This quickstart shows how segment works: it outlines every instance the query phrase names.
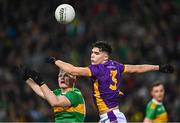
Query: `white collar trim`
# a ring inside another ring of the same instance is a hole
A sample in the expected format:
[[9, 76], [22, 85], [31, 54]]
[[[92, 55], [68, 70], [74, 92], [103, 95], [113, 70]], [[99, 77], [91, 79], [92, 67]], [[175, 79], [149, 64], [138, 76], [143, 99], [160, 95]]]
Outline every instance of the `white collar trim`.
[[155, 103], [160, 105], [161, 104], [163, 103], [156, 100], [154, 98], [151, 100]]

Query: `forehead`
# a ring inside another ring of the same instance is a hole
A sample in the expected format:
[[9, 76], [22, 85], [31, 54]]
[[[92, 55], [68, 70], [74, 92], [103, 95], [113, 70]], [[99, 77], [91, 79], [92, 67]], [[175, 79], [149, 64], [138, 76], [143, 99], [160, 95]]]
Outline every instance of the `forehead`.
[[92, 52], [100, 52], [100, 49], [97, 47], [93, 47]]
[[74, 76], [66, 72], [62, 71], [60, 71], [58, 75], [59, 77], [66, 76], [70, 78], [76, 79], [76, 76]]
[[159, 86], [155, 86], [151, 89], [153, 90], [157, 90], [162, 89], [164, 90], [164, 86], [162, 85], [157, 85]]
[[68, 75], [66, 72], [62, 71], [60, 71], [58, 75], [60, 76], [61, 75]]

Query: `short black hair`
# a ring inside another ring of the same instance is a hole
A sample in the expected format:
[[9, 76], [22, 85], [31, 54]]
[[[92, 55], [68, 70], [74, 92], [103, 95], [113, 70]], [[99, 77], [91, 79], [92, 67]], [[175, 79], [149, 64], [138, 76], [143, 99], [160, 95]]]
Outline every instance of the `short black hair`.
[[112, 52], [112, 48], [111, 47], [107, 42], [103, 41], [99, 41], [95, 42], [92, 46], [92, 47], [96, 47], [100, 49], [102, 51], [106, 52], [110, 55]]
[[154, 84], [153, 82], [150, 88], [150, 91], [152, 91], [154, 87], [161, 85], [165, 86], [164, 85], [161, 81], [157, 80], [159, 81], [155, 81]]

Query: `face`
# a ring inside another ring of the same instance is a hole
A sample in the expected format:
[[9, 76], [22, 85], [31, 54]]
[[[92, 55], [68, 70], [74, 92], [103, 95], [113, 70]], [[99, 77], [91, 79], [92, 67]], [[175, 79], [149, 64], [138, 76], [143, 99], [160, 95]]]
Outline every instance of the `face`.
[[105, 52], [100, 51], [100, 49], [96, 47], [95, 46], [92, 50], [91, 57], [91, 63], [92, 65], [97, 64], [101, 64], [105, 63], [108, 59], [108, 54]]
[[61, 71], [58, 75], [58, 79], [59, 87], [63, 89], [72, 88], [73, 86], [74, 80], [71, 76], [70, 78], [71, 75], [70, 75], [65, 72]]
[[156, 100], [160, 102], [162, 102], [164, 97], [165, 92], [164, 87], [163, 85], [159, 85], [154, 87], [153, 88], [151, 92], [152, 97]]

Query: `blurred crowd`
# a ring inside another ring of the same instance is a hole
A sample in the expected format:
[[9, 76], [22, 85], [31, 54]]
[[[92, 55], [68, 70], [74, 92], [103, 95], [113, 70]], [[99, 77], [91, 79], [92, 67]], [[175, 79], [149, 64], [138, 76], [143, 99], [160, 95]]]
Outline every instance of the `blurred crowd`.
[[[180, 121], [180, 91], [180, 27], [179, 29], [180, 21], [180, 0], [73, 0], [1, 0], [0, 3], [0, 88], [0, 121], [25, 121], [23, 122], [32, 121], [54, 121], [53, 110], [47, 102], [39, 97], [18, 77], [17, 70], [17, 66], [21, 64], [27, 65], [39, 71], [47, 82], [48, 86], [52, 89], [58, 88], [57, 79], [58, 70], [55, 66], [44, 64], [43, 59], [48, 56], [54, 56], [67, 62], [80, 66], [88, 66], [90, 62], [91, 44], [98, 40], [107, 40], [113, 47], [112, 59], [117, 60], [125, 64], [158, 64], [171, 63], [175, 68], [175, 73], [171, 74], [164, 74], [156, 72], [150, 72], [142, 74], [123, 74], [121, 89], [126, 95], [119, 99], [120, 105], [120, 109], [126, 116], [128, 121], [142, 121], [144, 117], [145, 109], [147, 103], [151, 98], [148, 90], [151, 83], [157, 80], [161, 80], [165, 84], [166, 94], [164, 104], [169, 115], [169, 121]], [[99, 121], [97, 110], [92, 100], [91, 91], [92, 86], [88, 78], [83, 77], [79, 77], [76, 85], [82, 92], [85, 99], [87, 112], [86, 121]], [[72, 23], [65, 25], [59, 24], [54, 17], [54, 12], [57, 6], [63, 3], [69, 3], [75, 8], [76, 14], [76, 18]]]

